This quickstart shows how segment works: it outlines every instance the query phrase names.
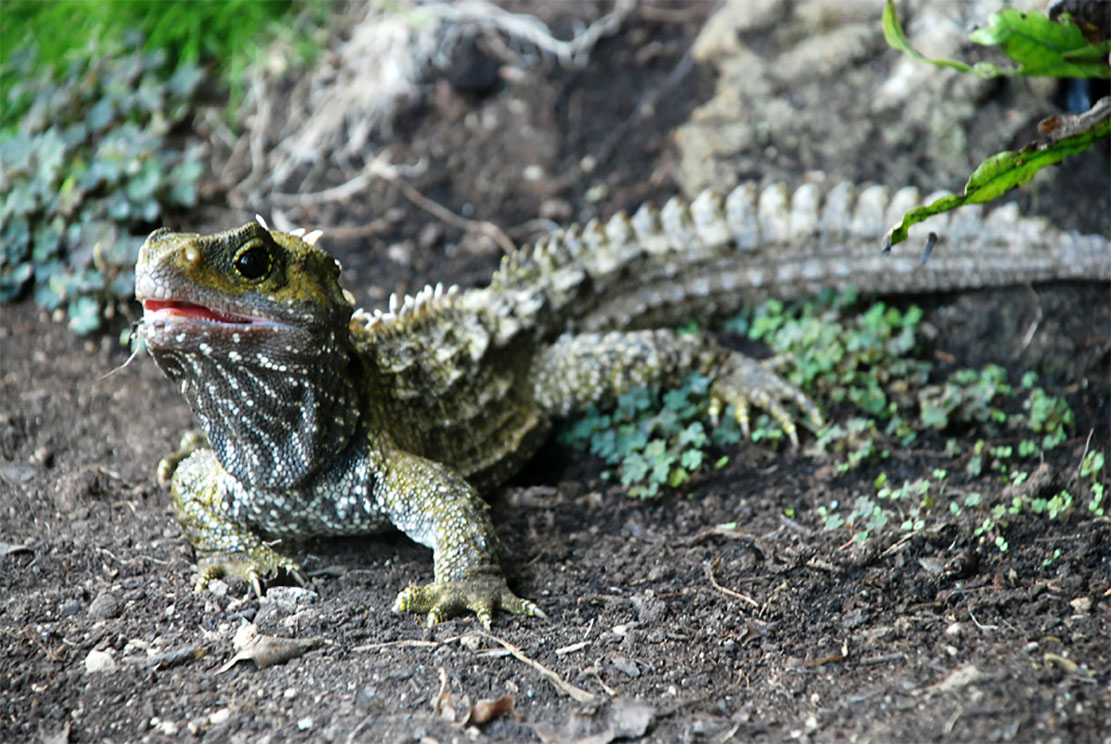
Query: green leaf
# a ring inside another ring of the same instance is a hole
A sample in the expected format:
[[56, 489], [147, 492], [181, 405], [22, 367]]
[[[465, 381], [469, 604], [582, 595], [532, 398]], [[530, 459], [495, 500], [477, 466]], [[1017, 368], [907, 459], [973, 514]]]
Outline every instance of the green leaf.
[[26, 284], [32, 278], [33, 268], [29, 262], [12, 266], [6, 266], [0, 269], [0, 301], [5, 303], [13, 301], [19, 296]]
[[910, 227], [934, 215], [946, 212], [968, 204], [984, 203], [996, 199], [1008, 190], [1027, 183], [1040, 170], [1092, 146], [1097, 140], [1111, 136], [1111, 117], [1097, 121], [1091, 129], [1046, 145], [1039, 146], [1033, 145], [1018, 151], [1003, 151], [992, 156], [978, 167], [970, 177], [962, 194], [944, 196], [927, 205], [914, 208], [907, 212], [900, 223], [893, 228], [886, 242], [886, 248], [905, 241]]
[[87, 126], [94, 132], [98, 132], [107, 127], [112, 121], [114, 117], [114, 110], [112, 101], [106, 98], [103, 98], [91, 107], [87, 115], [86, 122]]
[[702, 423], [696, 420], [680, 433], [679, 438], [679, 444], [684, 447], [689, 445], [695, 448], [701, 448], [705, 445], [707, 438]]
[[700, 468], [703, 460], [703, 453], [699, 450], [686, 450], [681, 454], [680, 463], [682, 467], [689, 471], [695, 471]]
[[96, 330], [100, 327], [101, 319], [99, 306], [95, 299], [87, 296], [80, 296], [69, 303], [69, 326], [79, 335], [84, 335]]
[[963, 73], [972, 73], [982, 78], [1016, 75], [1062, 77], [1111, 78], [1111, 67], [1107, 62], [1111, 41], [1096, 43], [1088, 42], [1081, 29], [1070, 21], [1053, 21], [1040, 13], [1007, 8], [988, 17], [987, 26], [976, 30], [969, 35], [969, 40], [982, 45], [998, 45], [1004, 54], [1019, 63], [1019, 67], [1003, 66], [986, 60], [972, 65], [954, 60], [927, 58], [911, 46], [898, 17], [893, 0], [887, 0], [882, 17], [884, 35], [889, 46], [905, 53], [918, 61], [959, 70]]
[[1111, 67], [1107, 62], [1111, 42], [1091, 43], [1085, 38], [1081, 29], [1073, 22], [1056, 22], [1037, 12], [1024, 12], [1012, 7], [989, 16], [987, 26], [975, 30], [968, 36], [972, 42], [986, 46], [998, 45], [1005, 54], [1021, 66], [1016, 69], [1008, 69], [1004, 74], [1057, 77], [1111, 77]]
[[930, 59], [925, 57], [911, 46], [896, 12], [894, 0], [888, 0], [883, 11], [882, 24], [885, 39], [892, 48], [902, 51], [918, 61], [955, 69], [966, 73], [972, 71], [972, 67], [959, 61], [942, 59]]

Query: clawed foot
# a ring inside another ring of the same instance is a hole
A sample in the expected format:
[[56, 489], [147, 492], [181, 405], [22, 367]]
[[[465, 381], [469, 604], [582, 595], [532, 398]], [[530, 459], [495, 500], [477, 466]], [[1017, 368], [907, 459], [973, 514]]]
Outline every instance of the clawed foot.
[[306, 586], [307, 579], [297, 563], [266, 548], [267, 553], [251, 556], [244, 554], [213, 555], [201, 558], [198, 564], [199, 571], [194, 586], [194, 592], [204, 592], [212, 580], [224, 577], [240, 578], [248, 582], [257, 598], [263, 597], [263, 581], [274, 578], [282, 570], [301, 586]]
[[533, 602], [517, 597], [508, 588], [503, 577], [491, 575], [472, 578], [461, 581], [437, 581], [421, 586], [411, 586], [399, 593], [393, 607], [394, 612], [426, 613], [426, 625], [430, 627], [452, 617], [472, 611], [483, 626], [489, 631], [494, 611], [500, 610], [513, 614], [547, 618], [544, 612]]
[[813, 427], [820, 428], [824, 423], [817, 407], [798, 389], [780, 377], [763, 363], [736, 354], [730, 358], [727, 370], [717, 378], [711, 386], [709, 412], [714, 424], [718, 422], [722, 410], [729, 404], [733, 404], [736, 419], [746, 438], [750, 436], [750, 410], [752, 406], [766, 410], [781, 426], [795, 448], [799, 443], [795, 418], [787, 408], [785, 404], [794, 404]]

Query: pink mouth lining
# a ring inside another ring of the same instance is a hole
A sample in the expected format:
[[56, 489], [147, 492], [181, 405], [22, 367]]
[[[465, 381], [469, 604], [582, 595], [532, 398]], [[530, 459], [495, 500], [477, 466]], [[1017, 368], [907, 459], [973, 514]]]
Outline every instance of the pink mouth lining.
[[148, 319], [160, 319], [183, 318], [228, 324], [250, 324], [258, 322], [264, 322], [252, 318], [219, 312], [203, 306], [188, 302], [169, 300], [170, 301], [148, 299], [143, 301], [144, 313]]

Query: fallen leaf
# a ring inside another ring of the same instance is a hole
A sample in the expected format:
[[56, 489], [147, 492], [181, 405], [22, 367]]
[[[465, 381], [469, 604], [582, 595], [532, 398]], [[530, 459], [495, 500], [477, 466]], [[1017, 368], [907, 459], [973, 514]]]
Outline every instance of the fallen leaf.
[[281, 638], [265, 635], [258, 635], [252, 641], [248, 643], [227, 662], [217, 670], [217, 674], [224, 673], [240, 661], [251, 660], [259, 669], [287, 662], [323, 645], [323, 638], [299, 639]]
[[476, 702], [470, 709], [464, 725], [471, 723], [481, 725], [503, 715], [512, 713], [514, 706], [514, 697], [506, 695], [496, 699], [482, 699]]

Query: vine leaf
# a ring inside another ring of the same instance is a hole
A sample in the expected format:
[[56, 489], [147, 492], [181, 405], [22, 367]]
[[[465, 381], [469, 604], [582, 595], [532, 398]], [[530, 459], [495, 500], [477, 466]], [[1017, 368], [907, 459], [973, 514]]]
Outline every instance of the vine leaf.
[[972, 31], [968, 37], [972, 42], [986, 46], [999, 46], [1002, 52], [1019, 64], [1015, 67], [984, 61], [971, 65], [955, 60], [927, 58], [911, 46], [896, 12], [894, 0], [887, 0], [882, 17], [883, 32], [889, 46], [905, 53], [918, 61], [955, 69], [984, 78], [1015, 75], [1030, 76], [1097, 78], [1111, 78], [1111, 65], [1107, 62], [1111, 50], [1111, 39], [1093, 43], [1087, 39], [1079, 26], [1069, 20], [1055, 21], [1038, 12], [1008, 8], [990, 15], [986, 26]]
[[996, 199], [1008, 190], [1025, 184], [1040, 170], [1089, 147], [1097, 140], [1111, 136], [1111, 97], [1105, 97], [1096, 103], [1089, 112], [1073, 117], [1055, 116], [1043, 122], [1043, 130], [1048, 130], [1053, 141], [1042, 145], [1032, 144], [1018, 151], [1004, 151], [991, 156], [977, 168], [969, 178], [963, 193], [944, 196], [927, 205], [920, 206], [908, 211], [886, 237], [884, 251], [905, 240], [909, 227], [932, 216], [969, 204], [983, 203]]

